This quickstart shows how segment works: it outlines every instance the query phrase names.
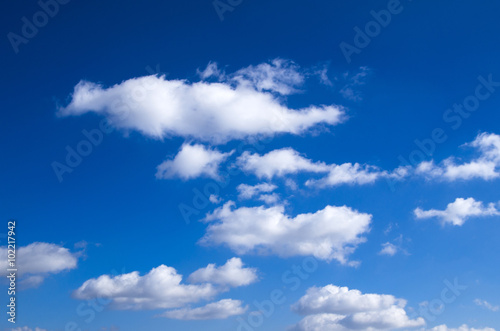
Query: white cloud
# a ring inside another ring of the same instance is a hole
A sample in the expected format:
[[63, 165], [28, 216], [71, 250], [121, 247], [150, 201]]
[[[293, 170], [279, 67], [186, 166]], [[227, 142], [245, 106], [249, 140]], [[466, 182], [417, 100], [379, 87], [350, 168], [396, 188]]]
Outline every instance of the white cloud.
[[20, 280], [19, 283], [19, 287], [23, 289], [36, 288], [42, 284], [44, 280], [44, 277], [39, 275], [35, 275], [33, 276], [29, 276]]
[[479, 217], [500, 215], [500, 213], [496, 208], [494, 203], [489, 203], [487, 207], [483, 207], [483, 202], [477, 201], [473, 198], [469, 198], [465, 199], [461, 198], [457, 198], [454, 202], [448, 204], [446, 210], [439, 210], [433, 209], [425, 211], [420, 208], [415, 208], [414, 213], [417, 219], [436, 218], [440, 219], [443, 224], [450, 223], [457, 226], [462, 226], [469, 217]]
[[217, 63], [213, 62], [209, 62], [209, 63], [205, 69], [203, 71], [197, 70], [197, 72], [201, 79], [204, 80], [211, 77], [219, 77], [224, 74], [219, 70]]
[[327, 313], [347, 315], [359, 312], [372, 311], [387, 309], [394, 305], [400, 307], [406, 304], [405, 300], [398, 299], [391, 295], [368, 294], [364, 294], [358, 290], [354, 289], [350, 290], [346, 287], [340, 287], [332, 285], [328, 285], [321, 288], [315, 287], [309, 288], [304, 296], [300, 298], [298, 302], [292, 305], [292, 310], [300, 314], [305, 315], [323, 313]]
[[221, 198], [217, 195], [211, 194], [209, 197], [209, 201], [214, 204], [218, 204], [222, 202], [223, 201], [222, 198]]
[[475, 299], [474, 302], [477, 305], [483, 307], [487, 309], [495, 312], [500, 310], [500, 307], [498, 306], [493, 305], [490, 303], [488, 301], [479, 299]]
[[416, 169], [416, 173], [431, 178], [442, 178], [449, 181], [462, 180], [468, 180], [478, 178], [485, 180], [497, 179], [500, 175], [498, 168], [500, 167], [500, 136], [492, 133], [482, 133], [477, 136], [473, 142], [464, 145], [472, 147], [479, 153], [479, 156], [469, 162], [458, 164], [455, 156], [444, 160], [441, 164], [437, 165], [432, 161], [425, 161], [418, 165]]
[[333, 105], [312, 105], [299, 109], [289, 109], [280, 96], [296, 92], [296, 86], [300, 84], [303, 78], [296, 66], [287, 61], [277, 60], [269, 64], [247, 67], [231, 75], [222, 75], [216, 71], [213, 65], [200, 74], [204, 77], [219, 75], [220, 82], [209, 82], [203, 81], [192, 83], [185, 80], [168, 80], [163, 76], [149, 76], [133, 78], [108, 88], [91, 82], [82, 81], [75, 86], [70, 103], [58, 111], [61, 116], [76, 116], [91, 112], [105, 116], [112, 126], [122, 129], [138, 131], [145, 135], [157, 138], [177, 136], [215, 143], [223, 143], [233, 139], [240, 139], [252, 136], [272, 136], [280, 133], [301, 134], [320, 124], [335, 125], [344, 121], [346, 117], [341, 107]]
[[328, 172], [329, 168], [325, 163], [319, 162], [315, 163], [308, 159], [302, 156], [296, 151], [291, 148], [284, 148], [282, 149], [274, 150], [264, 155], [252, 154], [247, 151], [237, 158], [237, 163], [244, 171], [253, 173], [260, 178], [266, 178], [281, 177], [290, 174], [301, 172], [323, 173]]
[[[19, 281], [23, 288], [37, 287], [43, 282], [44, 278], [51, 274], [55, 274], [76, 268], [78, 259], [76, 253], [71, 253], [68, 249], [58, 245], [49, 243], [36, 242], [23, 247], [18, 247], [17, 252], [17, 261], [18, 276], [22, 276]], [[8, 250], [6, 246], [0, 247], [0, 275], [5, 277], [8, 267], [8, 258], [7, 260]]]
[[278, 202], [280, 199], [279, 195], [275, 193], [271, 193], [273, 194], [263, 194], [258, 197], [258, 200], [262, 201], [267, 204], [270, 205], [278, 203]]
[[328, 285], [322, 288], [314, 287], [308, 289], [306, 294], [296, 303], [292, 306], [292, 310], [299, 314], [308, 315], [291, 329], [296, 330], [310, 331], [331, 330], [345, 331], [350, 330], [389, 330], [407, 327], [417, 327], [425, 324], [424, 320], [420, 318], [412, 320], [407, 316], [405, 311], [406, 301], [402, 299], [398, 299], [391, 295], [381, 294], [364, 294], [357, 290], [350, 290], [346, 287], [340, 287], [332, 285]]
[[306, 182], [306, 186], [314, 186], [325, 187], [343, 185], [341, 184], [358, 185], [371, 184], [381, 178], [393, 178], [397, 180], [401, 179], [407, 175], [407, 170], [403, 167], [396, 169], [394, 172], [390, 173], [380, 170], [377, 166], [355, 164], [349, 163], [345, 163], [340, 165], [331, 165], [327, 176], [318, 180], [311, 179]]
[[239, 198], [242, 199], [250, 199], [259, 194], [260, 193], [268, 193], [273, 191], [278, 188], [277, 187], [277, 186], [272, 184], [266, 183], [262, 183], [253, 186], [245, 184], [240, 184], [237, 188], [237, 189], [239, 193]]
[[234, 202], [230, 201], [207, 216], [204, 221], [211, 222], [207, 229], [204, 237], [199, 241], [203, 244], [224, 244], [239, 254], [254, 252], [262, 254], [275, 254], [283, 257], [312, 255], [319, 259], [328, 260], [334, 259], [342, 263], [348, 263], [347, 256], [354, 251], [357, 245], [365, 240], [362, 235], [368, 232], [372, 216], [368, 214], [360, 213], [345, 206], [341, 207], [328, 206], [314, 213], [300, 214], [292, 218], [284, 214], [284, 206], [280, 205], [269, 207], [245, 207], [234, 209]]
[[407, 327], [417, 327], [425, 324], [423, 318], [412, 320], [408, 317], [404, 308], [407, 302], [402, 299], [398, 299], [391, 295], [369, 294], [364, 294], [357, 290], [350, 290], [346, 287], [339, 287], [332, 285], [328, 285], [322, 288], [314, 287], [307, 290], [307, 293], [296, 303], [292, 306], [292, 310], [303, 315], [307, 315], [304, 319], [294, 326], [292, 330], [314, 331], [331, 330], [345, 331], [352, 330], [389, 330]]
[[359, 92], [359, 87], [366, 84], [366, 78], [371, 72], [370, 68], [364, 67], [360, 67], [358, 72], [351, 76], [348, 72], [344, 74], [344, 80], [346, 80], [346, 84], [344, 86], [340, 91], [340, 94], [345, 98], [354, 101], [362, 101], [362, 95], [360, 91]]
[[113, 307], [117, 309], [144, 309], [175, 308], [203, 300], [211, 299], [219, 292], [212, 284], [190, 285], [181, 284], [182, 278], [174, 268], [163, 265], [158, 267], [153, 269], [144, 276], [140, 276], [137, 271], [131, 273], [114, 276], [103, 275], [95, 279], [88, 280], [79, 288], [73, 293], [74, 297], [81, 300], [88, 300], [101, 297], [111, 299]]
[[224, 299], [217, 302], [210, 303], [202, 307], [194, 308], [184, 308], [165, 312], [160, 316], [173, 319], [186, 320], [202, 320], [225, 319], [229, 317], [244, 314], [248, 307], [242, 307], [242, 302], [238, 300]]
[[383, 255], [394, 256], [398, 251], [398, 247], [395, 245], [389, 242], [385, 242], [387, 243], [382, 244], [382, 248], [379, 254]]
[[[232, 287], [245, 286], [256, 280], [251, 277], [257, 270], [249, 268], [244, 268], [240, 259], [230, 259], [224, 266], [217, 268], [211, 264], [205, 268], [194, 271], [189, 280], [193, 282], [204, 282], [200, 284], [182, 284], [182, 277], [174, 268], [163, 265], [152, 269], [149, 273], [142, 276], [136, 271], [130, 273], [113, 276], [105, 275], [85, 281], [83, 285], [72, 293], [74, 297], [81, 300], [89, 300], [97, 298], [106, 298], [112, 300], [111, 307], [115, 309], [128, 310], [135, 310], [169, 308], [183, 308], [187, 305], [204, 300], [209, 300]], [[237, 277], [246, 277], [238, 280]]]
[[240, 258], [231, 258], [222, 266], [218, 267], [214, 264], [209, 264], [206, 268], [201, 268], [191, 274], [188, 279], [191, 283], [211, 283], [220, 285], [225, 287], [226, 286], [235, 287], [249, 285], [257, 280], [257, 270], [254, 268], [244, 268], [243, 263]]
[[432, 328], [427, 331], [495, 331], [495, 329], [491, 328], [488, 327], [479, 329], [475, 328], [468, 327], [469, 326], [465, 325], [465, 324], [457, 328], [449, 328], [448, 326], [444, 325], [440, 325]]
[[408, 170], [404, 167], [400, 167], [391, 173], [381, 170], [374, 166], [348, 163], [339, 165], [335, 164], [328, 165], [323, 162], [314, 162], [306, 158], [292, 148], [285, 148], [274, 150], [266, 154], [262, 155], [245, 152], [237, 158], [237, 165], [247, 172], [253, 173], [259, 178], [266, 178], [281, 177], [302, 172], [328, 174], [320, 179], [312, 179], [307, 181], [305, 185], [324, 187], [345, 184], [356, 184], [360, 185], [372, 183], [382, 177], [400, 179], [408, 175]]
[[231, 79], [242, 85], [249, 85], [259, 91], [271, 91], [283, 95], [293, 94], [298, 92], [297, 88], [303, 84], [305, 80], [305, 78], [299, 66], [292, 62], [281, 59], [276, 59], [268, 63], [263, 63], [256, 66], [249, 66], [239, 70], [231, 76]]
[[277, 186], [272, 184], [266, 183], [262, 183], [253, 186], [245, 184], [240, 184], [237, 188], [239, 193], [238, 198], [241, 200], [247, 199], [251, 199], [257, 196], [257, 200], [263, 201], [267, 204], [273, 204], [279, 202], [279, 197], [276, 193], [268, 194], [260, 194], [263, 193], [269, 193], [277, 189]]
[[162, 179], [178, 177], [185, 180], [191, 179], [202, 176], [209, 177], [215, 179], [219, 179], [219, 175], [218, 172], [220, 164], [226, 160], [233, 152], [226, 153], [222, 153], [215, 149], [210, 149], [198, 144], [184, 144], [174, 159], [165, 161], [157, 167], [156, 177]]

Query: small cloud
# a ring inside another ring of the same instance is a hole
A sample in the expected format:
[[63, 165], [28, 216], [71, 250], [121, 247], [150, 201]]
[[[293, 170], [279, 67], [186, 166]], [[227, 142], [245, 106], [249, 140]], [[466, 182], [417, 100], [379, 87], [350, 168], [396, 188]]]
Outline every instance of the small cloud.
[[385, 242], [387, 243], [382, 244], [382, 249], [379, 253], [380, 255], [384, 255], [393, 256], [398, 252], [398, 247], [393, 244], [389, 242]]
[[222, 198], [221, 198], [217, 195], [212, 194], [212, 195], [209, 196], [209, 201], [214, 204], [218, 204], [222, 202]]
[[217, 63], [215, 62], [209, 62], [209, 63], [206, 68], [202, 71], [201, 71], [197, 68], [197, 73], [203, 81], [211, 77], [219, 78], [220, 77], [224, 75], [219, 69]]
[[220, 178], [219, 171], [219, 167], [234, 151], [227, 153], [222, 153], [215, 149], [208, 148], [200, 144], [183, 144], [177, 155], [172, 159], [165, 161], [158, 166], [156, 176], [159, 179], [164, 179], [179, 178], [186, 180], [204, 176], [218, 180]]
[[500, 310], [500, 308], [497, 304], [497, 306], [495, 306], [491, 304], [485, 300], [477, 299], [475, 299], [474, 302], [477, 305], [481, 307], [485, 308], [494, 312], [495, 312]]
[[359, 87], [366, 84], [366, 80], [367, 76], [372, 72], [368, 67], [362, 66], [364, 67], [360, 67], [358, 72], [352, 75], [349, 74], [349, 72], [344, 73], [343, 77], [347, 83], [344, 86], [339, 92], [345, 98], [352, 101], [361, 101], [363, 98], [362, 94], [359, 90]]

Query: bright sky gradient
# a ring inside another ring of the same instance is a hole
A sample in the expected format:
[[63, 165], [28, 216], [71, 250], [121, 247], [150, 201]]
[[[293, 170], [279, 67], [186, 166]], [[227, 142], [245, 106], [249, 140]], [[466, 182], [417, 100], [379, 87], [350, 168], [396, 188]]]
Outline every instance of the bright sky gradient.
[[[3, 307], [0, 331], [39, 331], [290, 330], [313, 331], [385, 330], [482, 331], [500, 330], [500, 191], [500, 39], [499, 2], [491, 0], [477, 2], [408, 0], [296, 1], [230, 0], [211, 1], [109, 1], [43, 0], [5, 3], [0, 24], [3, 35], [1, 62], [3, 105], [0, 115], [0, 220], [0, 274], [5, 280], [7, 220], [16, 219], [18, 278], [16, 325], [9, 323]], [[7, 303], [7, 281], [2, 281], [2, 302]]]

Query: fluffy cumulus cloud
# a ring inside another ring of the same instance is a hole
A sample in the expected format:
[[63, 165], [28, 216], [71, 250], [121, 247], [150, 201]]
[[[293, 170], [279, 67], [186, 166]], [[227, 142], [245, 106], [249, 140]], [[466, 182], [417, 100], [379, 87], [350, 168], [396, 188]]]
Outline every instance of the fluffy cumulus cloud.
[[[18, 275], [21, 276], [20, 283], [24, 288], [35, 287], [39, 286], [49, 274], [54, 274], [77, 268], [78, 257], [78, 253], [71, 253], [68, 249], [58, 245], [49, 243], [36, 242], [17, 249], [17, 263]], [[8, 258], [7, 260], [8, 248], [4, 246], [0, 248], [0, 254], [3, 258], [0, 261], [0, 275], [6, 276], [8, 267]]]
[[189, 277], [189, 281], [193, 283], [211, 283], [226, 286], [235, 287], [249, 285], [257, 280], [257, 270], [254, 268], [245, 268], [241, 259], [239, 258], [232, 258], [223, 265], [218, 267], [214, 264], [209, 264], [207, 267], [199, 269], [191, 274]]
[[[169, 308], [183, 308], [187, 305], [204, 300], [209, 300], [232, 287], [247, 285], [256, 280], [249, 277], [249, 272], [255, 273], [255, 269], [245, 269], [240, 261], [232, 259], [219, 269], [210, 264], [207, 268], [196, 271], [189, 280], [200, 284], [182, 284], [182, 277], [174, 268], [162, 265], [141, 276], [137, 271], [116, 276], [104, 275], [87, 281], [73, 293], [74, 297], [81, 300], [89, 300], [97, 298], [105, 298], [111, 300], [111, 307], [115, 309], [128, 310], [135, 310]], [[221, 275], [221, 268], [232, 273], [228, 275]], [[246, 276], [245, 280], [235, 280], [235, 276]]]
[[218, 172], [220, 164], [226, 160], [233, 152], [225, 153], [221, 153], [215, 149], [211, 149], [199, 144], [184, 144], [178, 153], [173, 159], [165, 161], [158, 166], [157, 169], [156, 177], [160, 179], [167, 179], [177, 177], [186, 180], [202, 176], [209, 177], [215, 179], [219, 179], [219, 175]]
[[341, 107], [333, 105], [312, 105], [299, 109], [291, 109], [284, 102], [282, 96], [296, 92], [296, 86], [301, 84], [304, 77], [298, 67], [286, 61], [278, 60], [270, 63], [242, 69], [231, 75], [223, 74], [213, 65], [200, 74], [205, 78], [216, 76], [219, 81], [211, 82], [204, 80], [197, 82], [189, 82], [185, 80], [169, 80], [162, 76], [149, 76], [133, 78], [107, 88], [95, 83], [82, 81], [75, 86], [70, 103], [58, 111], [61, 116], [79, 115], [91, 112], [105, 116], [111, 125], [121, 129], [138, 131], [145, 135], [157, 138], [171, 137], [176, 136], [215, 143], [223, 143], [232, 139], [240, 139], [252, 136], [270, 136], [281, 133], [301, 134], [318, 125], [335, 125], [341, 123], [347, 117]]
[[159, 316], [172, 319], [187, 320], [203, 320], [226, 319], [232, 316], [244, 314], [248, 308], [248, 306], [243, 307], [240, 300], [224, 299], [219, 301], [211, 303], [201, 307], [195, 308], [185, 308], [168, 311]]
[[420, 208], [415, 208], [414, 213], [417, 219], [437, 218], [444, 224], [448, 223], [453, 225], [460, 226], [464, 224], [466, 220], [472, 217], [499, 216], [500, 214], [494, 203], [490, 203], [485, 207], [482, 201], [477, 201], [473, 198], [469, 198], [465, 199], [461, 198], [457, 198], [454, 202], [448, 204], [445, 210], [438, 210], [434, 209], [428, 210], [423, 210]]
[[360, 330], [388, 330], [421, 326], [426, 324], [422, 317], [413, 320], [408, 317], [404, 308], [406, 304], [405, 300], [396, 298], [392, 295], [370, 294], [364, 294], [357, 290], [330, 285], [321, 288], [315, 287], [308, 289], [306, 294], [296, 303], [292, 307], [293, 312], [307, 316], [290, 330], [312, 331], [333, 330], [337, 331]]
[[327, 164], [323, 162], [315, 162], [303, 156], [298, 152], [291, 148], [284, 148], [282, 149], [274, 150], [266, 154], [262, 155], [245, 152], [237, 158], [237, 164], [246, 172], [255, 174], [258, 178], [266, 178], [281, 177], [292, 174], [303, 173], [317, 173], [327, 175], [319, 179], [312, 179], [307, 181], [305, 185], [324, 187], [345, 184], [367, 184], [375, 182], [378, 178], [387, 177], [398, 179], [407, 176], [407, 169], [402, 167], [397, 169], [391, 173], [381, 170], [374, 166], [355, 163], [345, 163], [340, 165], [334, 164]]
[[282, 257], [311, 255], [317, 258], [329, 261], [334, 259], [342, 263], [348, 263], [348, 255], [354, 251], [358, 244], [364, 241], [363, 234], [368, 233], [372, 215], [364, 214], [345, 206], [340, 207], [328, 206], [314, 213], [299, 214], [293, 218], [285, 214], [283, 205], [277, 205], [270, 207], [245, 207], [234, 209], [234, 202], [230, 201], [207, 216], [203, 221], [211, 223], [207, 228], [205, 236], [200, 240], [201, 244], [225, 245], [239, 254], [251, 253], [266, 254], [275, 254]]
[[490, 180], [498, 178], [500, 174], [499, 170], [500, 166], [500, 135], [489, 133], [482, 133], [477, 136], [474, 141], [464, 145], [475, 149], [478, 154], [477, 157], [468, 162], [458, 162], [456, 158], [451, 157], [436, 165], [434, 161], [426, 161], [418, 165], [415, 173], [431, 178], [442, 178], [449, 181], [460, 180], [468, 180], [478, 178], [485, 180]]

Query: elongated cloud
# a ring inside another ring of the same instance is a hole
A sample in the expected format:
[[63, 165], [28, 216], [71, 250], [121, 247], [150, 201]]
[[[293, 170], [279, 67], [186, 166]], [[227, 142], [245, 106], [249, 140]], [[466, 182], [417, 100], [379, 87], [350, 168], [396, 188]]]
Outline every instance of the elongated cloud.
[[278, 96], [294, 93], [297, 85], [303, 80], [303, 75], [297, 66], [291, 65], [286, 61], [274, 61], [270, 64], [245, 68], [232, 75], [222, 76], [213, 68], [201, 76], [220, 75], [218, 83], [203, 81], [192, 83], [185, 80], [168, 80], [164, 77], [150, 76], [133, 78], [108, 88], [92, 82], [82, 81], [75, 86], [70, 103], [58, 111], [61, 116], [75, 116], [91, 112], [105, 116], [113, 126], [121, 129], [138, 131], [145, 135], [157, 138], [162, 138], [176, 136], [215, 143], [223, 143], [229, 140], [261, 135], [270, 136], [281, 133], [300, 134], [320, 124], [333, 125], [341, 123], [346, 117], [342, 108], [334, 105], [312, 105], [299, 109], [289, 109]]
[[202, 320], [225, 319], [237, 315], [244, 314], [248, 307], [242, 307], [242, 302], [238, 300], [224, 299], [217, 302], [210, 303], [204, 306], [196, 308], [184, 308], [165, 312], [160, 316], [172, 319], [187, 320]]
[[334, 330], [342, 331], [357, 330], [389, 330], [407, 327], [417, 327], [426, 324], [422, 317], [413, 320], [408, 317], [404, 308], [407, 302], [402, 299], [398, 299], [391, 295], [371, 294], [364, 294], [357, 290], [332, 285], [328, 285], [322, 288], [314, 287], [307, 290], [306, 294], [296, 303], [292, 307], [292, 311], [307, 316], [290, 330], [311, 331]]
[[439, 210], [433, 209], [425, 211], [420, 208], [417, 208], [413, 211], [417, 219], [436, 218], [440, 219], [443, 224], [449, 223], [458, 226], [460, 226], [464, 224], [466, 220], [472, 217], [499, 216], [500, 214], [494, 203], [489, 203], [486, 208], [481, 201], [477, 201], [473, 198], [469, 198], [465, 199], [461, 198], [457, 198], [454, 202], [448, 204], [445, 210]]
[[336, 260], [344, 264], [348, 263], [348, 255], [354, 251], [357, 245], [365, 240], [362, 235], [368, 232], [372, 216], [368, 214], [361, 213], [345, 206], [341, 207], [328, 206], [314, 213], [300, 214], [292, 218], [284, 214], [284, 206], [278, 205], [271, 207], [246, 207], [234, 209], [234, 202], [228, 202], [207, 216], [204, 221], [210, 222], [205, 235], [201, 240], [201, 244], [226, 245], [238, 254], [252, 253], [275, 254], [282, 257], [311, 255], [324, 260]]
[[222, 153], [216, 150], [207, 148], [205, 146], [197, 144], [184, 144], [174, 159], [165, 161], [157, 167], [156, 177], [160, 179], [167, 179], [177, 177], [186, 180], [195, 178], [201, 176], [209, 177], [215, 179], [219, 179], [219, 175], [218, 172], [220, 164], [226, 160], [232, 153]]
[[257, 195], [261, 193], [269, 193], [277, 189], [277, 186], [272, 184], [266, 183], [262, 183], [253, 186], [245, 184], [240, 184], [237, 188], [237, 189], [239, 193], [239, 198], [242, 199], [250, 199]]
[[431, 178], [444, 179], [448, 181], [463, 180], [470, 180], [476, 178], [487, 180], [492, 180], [500, 177], [500, 135], [489, 133], [482, 133], [477, 136], [474, 141], [464, 145], [475, 149], [479, 155], [475, 158], [468, 162], [459, 163], [455, 157], [451, 157], [436, 165], [434, 161], [429, 161], [423, 162], [416, 168], [416, 173]]
[[477, 305], [485, 308], [491, 311], [495, 312], [500, 310], [500, 306], [496, 305], [494, 305], [485, 300], [477, 299], [475, 299], [474, 302]]
[[262, 155], [245, 152], [237, 159], [237, 165], [241, 167], [244, 171], [255, 174], [257, 177], [270, 179], [274, 177], [282, 177], [288, 175], [300, 173], [308, 173], [325, 174], [327, 175], [319, 179], [311, 179], [306, 182], [306, 186], [315, 186], [324, 187], [335, 186], [345, 184], [355, 184], [360, 185], [372, 183], [381, 178], [388, 178], [401, 179], [407, 175], [407, 169], [403, 167], [397, 169], [391, 173], [379, 169], [378, 167], [369, 165], [362, 165], [357, 163], [331, 164], [327, 164], [323, 162], [315, 162], [303, 156], [298, 152], [291, 148], [285, 148], [274, 150], [266, 154]]
[[[85, 281], [72, 295], [76, 298], [82, 300], [89, 300], [97, 298], [105, 298], [111, 300], [111, 307], [115, 309], [128, 310], [137, 310], [167, 308], [183, 308], [187, 305], [204, 300], [210, 300], [220, 293], [228, 291], [230, 287], [235, 287], [247, 285], [255, 281], [254, 274], [257, 270], [249, 268], [243, 268], [243, 263], [238, 259], [232, 259], [219, 269], [211, 265], [204, 269], [200, 269], [191, 275], [190, 281], [197, 284], [182, 284], [182, 277], [174, 268], [164, 265], [154, 268], [146, 274], [141, 276], [137, 271], [115, 276], [105, 275]], [[239, 276], [243, 276], [247, 279], [235, 279]], [[221, 274], [226, 270], [228, 274]]]

